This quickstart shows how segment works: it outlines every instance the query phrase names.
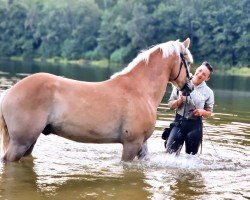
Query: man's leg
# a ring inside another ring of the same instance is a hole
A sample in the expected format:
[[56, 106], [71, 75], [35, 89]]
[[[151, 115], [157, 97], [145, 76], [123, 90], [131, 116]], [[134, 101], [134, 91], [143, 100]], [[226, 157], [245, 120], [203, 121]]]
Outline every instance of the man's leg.
[[169, 137], [167, 141], [166, 148], [166, 152], [169, 153], [174, 153], [179, 154], [179, 153], [184, 142], [184, 137], [182, 133], [181, 132], [179, 127], [173, 127], [170, 133]]
[[186, 153], [190, 154], [194, 154], [193, 155], [197, 153], [201, 142], [202, 136], [202, 131], [198, 129], [196, 129], [188, 133], [185, 141], [186, 151]]

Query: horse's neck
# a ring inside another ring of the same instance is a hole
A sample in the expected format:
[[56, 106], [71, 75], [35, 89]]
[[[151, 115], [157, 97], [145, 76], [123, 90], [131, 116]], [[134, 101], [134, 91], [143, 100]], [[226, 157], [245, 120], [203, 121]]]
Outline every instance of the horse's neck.
[[166, 65], [166, 61], [164, 59], [164, 64], [161, 57], [161, 62], [157, 62], [157, 63], [152, 60], [147, 64], [144, 62], [139, 63], [128, 75], [128, 78], [130, 78], [130, 82], [134, 88], [137, 88], [143, 96], [148, 97], [153, 105], [157, 108], [161, 101], [165, 93], [166, 87], [168, 82], [170, 70], [166, 70], [166, 67], [163, 66]]

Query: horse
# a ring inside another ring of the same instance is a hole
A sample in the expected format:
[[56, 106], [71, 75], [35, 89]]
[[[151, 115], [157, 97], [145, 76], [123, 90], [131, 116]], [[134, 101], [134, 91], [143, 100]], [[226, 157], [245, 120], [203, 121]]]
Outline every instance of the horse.
[[123, 145], [121, 161], [131, 161], [136, 157], [140, 159], [144, 158], [147, 153], [147, 140], [152, 134], [155, 128], [157, 107], [158, 107], [165, 93], [168, 82], [170, 82], [180, 90], [192, 90], [186, 85], [190, 82], [189, 78], [189, 65], [193, 60], [192, 56], [188, 48], [191, 40], [188, 37], [184, 42], [176, 41], [170, 41], [158, 44], [150, 48], [140, 52], [128, 66], [107, 80], [99, 82], [89, 82], [81, 81], [65, 78], [51, 74], [42, 72], [30, 75], [19, 81], [1, 95], [0, 105], [0, 126], [2, 138], [2, 148], [3, 154], [2, 161], [7, 162], [18, 161], [22, 158], [31, 154], [34, 146], [40, 134], [54, 134], [77, 142], [88, 143], [119, 143]]

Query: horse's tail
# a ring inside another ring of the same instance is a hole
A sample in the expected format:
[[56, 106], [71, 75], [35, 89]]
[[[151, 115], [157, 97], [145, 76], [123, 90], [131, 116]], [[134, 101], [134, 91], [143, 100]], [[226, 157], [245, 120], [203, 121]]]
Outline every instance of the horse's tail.
[[0, 131], [1, 145], [1, 149], [0, 153], [1, 153], [0, 155], [2, 155], [6, 152], [9, 145], [9, 137], [10, 139], [6, 123], [3, 116], [2, 111], [2, 102], [5, 95], [7, 91], [6, 89], [2, 94], [1, 92], [0, 101]]

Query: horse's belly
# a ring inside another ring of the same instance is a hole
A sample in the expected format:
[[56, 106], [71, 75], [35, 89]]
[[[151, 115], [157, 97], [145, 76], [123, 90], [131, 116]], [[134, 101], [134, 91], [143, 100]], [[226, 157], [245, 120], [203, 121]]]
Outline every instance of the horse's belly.
[[105, 130], [105, 128], [88, 129], [74, 126], [65, 126], [60, 128], [57, 130], [56, 128], [54, 133], [59, 136], [78, 142], [87, 143], [120, 143], [120, 135], [119, 131], [113, 128], [114, 129]]

